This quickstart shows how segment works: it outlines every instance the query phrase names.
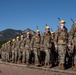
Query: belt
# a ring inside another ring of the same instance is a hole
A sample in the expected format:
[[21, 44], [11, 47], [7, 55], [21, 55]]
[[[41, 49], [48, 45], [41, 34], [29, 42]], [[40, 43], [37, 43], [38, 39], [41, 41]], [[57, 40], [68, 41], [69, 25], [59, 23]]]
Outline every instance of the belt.
[[63, 43], [67, 41], [65, 40], [58, 40], [58, 42], [59, 42]]

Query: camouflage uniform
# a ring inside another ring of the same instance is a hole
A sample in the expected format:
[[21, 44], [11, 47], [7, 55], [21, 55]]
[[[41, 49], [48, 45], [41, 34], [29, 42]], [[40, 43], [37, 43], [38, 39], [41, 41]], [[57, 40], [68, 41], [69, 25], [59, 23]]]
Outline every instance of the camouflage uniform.
[[31, 38], [29, 37], [28, 39], [27, 36], [24, 40], [25, 44], [25, 51], [23, 52], [24, 56], [23, 54], [24, 61], [26, 58], [26, 64], [30, 63], [29, 62], [29, 57], [30, 53], [29, 55], [30, 51], [30, 46]]
[[[55, 36], [55, 47], [58, 46], [58, 50], [59, 60], [59, 65], [60, 69], [66, 69], [64, 68], [65, 58], [67, 47], [67, 43], [68, 39], [67, 41], [68, 37], [68, 33], [67, 30], [65, 26], [62, 27], [64, 28], [60, 28], [56, 31]], [[62, 20], [59, 22], [63, 24], [64, 23], [65, 24], [64, 20]]]
[[[31, 42], [30, 46], [31, 46], [32, 49], [33, 47], [33, 51], [35, 59], [35, 64], [36, 66], [40, 65], [40, 58], [39, 60], [40, 56], [40, 46], [41, 40], [40, 31], [38, 29], [36, 32], [36, 35], [33, 36]], [[38, 33], [40, 34], [37, 34]]]
[[16, 62], [15, 61], [15, 49], [16, 43], [14, 38], [12, 41], [11, 49], [12, 51], [12, 63]]
[[5, 53], [4, 44], [3, 44], [1, 49], [1, 53], [2, 61], [5, 61]]
[[18, 61], [18, 59], [19, 55], [18, 55], [20, 48], [20, 43], [19, 38], [20, 37], [16, 38], [16, 42], [15, 51], [15, 63], [19, 62]]
[[50, 32], [46, 33], [46, 31], [42, 36], [42, 40], [44, 49], [45, 55], [45, 67], [46, 65], [50, 67], [50, 56], [51, 44], [51, 33]]
[[73, 59], [73, 63], [74, 61], [73, 66], [73, 70], [76, 70], [76, 22], [74, 22], [70, 30], [69, 42], [70, 46], [72, 43], [72, 47], [73, 57], [72, 55]]
[[23, 62], [22, 61], [23, 54], [24, 48], [24, 38], [25, 37], [21, 36], [20, 45], [19, 53], [18, 56], [19, 54], [18, 59], [19, 63]]
[[7, 48], [6, 57], [6, 61], [9, 62], [10, 61], [11, 49], [10, 42], [8, 40], [7, 44]]
[[[30, 53], [29, 55], [30, 51], [30, 43], [31, 41], [30, 32], [27, 32], [27, 35], [26, 38], [24, 38], [24, 45], [23, 56], [23, 60], [22, 58], [23, 62], [24, 64], [26, 62], [27, 66], [29, 63], [29, 57]], [[28, 36], [29, 34], [29, 37], [27, 37]]]

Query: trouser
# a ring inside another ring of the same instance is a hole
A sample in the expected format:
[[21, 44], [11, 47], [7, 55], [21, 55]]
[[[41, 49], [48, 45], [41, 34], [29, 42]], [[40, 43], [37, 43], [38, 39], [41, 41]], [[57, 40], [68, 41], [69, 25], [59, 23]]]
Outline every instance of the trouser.
[[15, 48], [15, 62], [19, 61], [18, 60], [18, 56], [19, 48]]
[[45, 50], [45, 63], [50, 63], [50, 49], [49, 48], [45, 48], [44, 52]]
[[22, 63], [22, 56], [23, 54], [22, 53], [23, 49], [20, 49], [18, 53], [18, 61], [21, 61]]
[[1, 56], [2, 56], [2, 60], [5, 61], [6, 59], [6, 52], [2, 51]]
[[12, 50], [12, 62], [15, 62], [15, 52], [16, 51]]
[[6, 61], [10, 61], [9, 56], [9, 52], [6, 52]]
[[40, 48], [34, 48], [33, 53], [34, 53], [35, 63], [36, 64], [40, 63]]
[[67, 48], [66, 44], [59, 44], [58, 47], [59, 61], [60, 64], [64, 64], [65, 62], [65, 57]]
[[22, 55], [23, 53], [22, 62], [26, 63], [25, 62], [26, 56], [26, 50], [23, 50]]

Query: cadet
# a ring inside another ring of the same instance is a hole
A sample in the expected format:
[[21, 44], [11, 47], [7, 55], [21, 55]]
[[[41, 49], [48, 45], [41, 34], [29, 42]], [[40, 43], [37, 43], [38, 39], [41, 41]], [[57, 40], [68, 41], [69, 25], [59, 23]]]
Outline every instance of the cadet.
[[[74, 22], [70, 30], [69, 42], [68, 47], [70, 47], [71, 48], [72, 47], [72, 50], [71, 52], [73, 52], [73, 57], [72, 55], [73, 59], [73, 62], [72, 60], [73, 64], [72, 69], [75, 70], [76, 70], [76, 22]], [[71, 47], [71, 43], [72, 45]]]
[[26, 37], [25, 39], [24, 37], [24, 44], [23, 57], [23, 63], [25, 63], [25, 60], [27, 65], [29, 64], [29, 57], [30, 53], [29, 55], [30, 51], [30, 48], [31, 36], [30, 32], [27, 32]]
[[50, 61], [50, 55], [51, 45], [52, 47], [51, 42], [51, 38], [50, 27], [48, 26], [45, 27], [46, 32], [44, 32], [42, 36], [42, 41], [41, 39], [42, 42], [41, 43], [43, 44], [45, 55], [45, 67], [52, 67], [52, 63]]
[[55, 47], [57, 51], [58, 49], [59, 61], [59, 68], [61, 69], [65, 69], [64, 65], [65, 63], [65, 58], [67, 47], [67, 43], [68, 39], [67, 41], [68, 37], [68, 33], [66, 28], [65, 25], [66, 22], [64, 20], [60, 20], [60, 28], [56, 31], [55, 36]]
[[7, 48], [6, 57], [6, 61], [9, 62], [10, 62], [10, 58], [11, 52], [11, 48], [10, 39], [7, 43]]
[[12, 53], [12, 63], [15, 63], [15, 48], [16, 44], [15, 39], [12, 39], [12, 43], [11, 47]]
[[19, 36], [16, 37], [16, 41], [15, 52], [15, 63], [19, 62], [18, 59], [18, 55], [19, 57], [18, 52], [19, 54], [20, 45]]
[[3, 45], [2, 43], [1, 52], [2, 61], [5, 61], [4, 56], [5, 55], [4, 44]]
[[40, 47], [41, 41], [40, 30], [36, 30], [36, 34], [32, 37], [31, 44], [31, 51], [32, 49], [34, 54], [35, 60], [35, 66], [40, 66]]
[[19, 54], [18, 59], [19, 62], [17, 63], [21, 63], [22, 61], [22, 57], [23, 53], [22, 55], [24, 48], [24, 37], [25, 36], [21, 35], [20, 40], [20, 47], [19, 52], [18, 56]]
[[51, 52], [51, 59], [52, 63], [54, 66], [57, 65], [58, 61], [58, 53], [55, 49], [55, 44], [54, 43], [55, 37], [55, 33], [53, 32], [51, 32], [51, 45], [52, 43]]

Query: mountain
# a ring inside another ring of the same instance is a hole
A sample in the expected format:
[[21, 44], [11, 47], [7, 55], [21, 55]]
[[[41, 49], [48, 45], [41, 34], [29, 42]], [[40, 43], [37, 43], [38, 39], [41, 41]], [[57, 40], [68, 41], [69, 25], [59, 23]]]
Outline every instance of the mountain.
[[16, 37], [16, 36], [20, 36], [21, 34], [26, 35], [27, 30], [28, 31], [33, 35], [36, 33], [32, 30], [28, 28], [22, 31], [22, 30], [9, 29], [6, 29], [2, 31], [0, 31], [0, 41], [5, 41], [10, 40]]
[[23, 34], [27, 34], [25, 33], [29, 31], [33, 36], [35, 33], [36, 32], [28, 28], [22, 31]]
[[16, 37], [17, 36], [21, 35], [22, 33], [22, 31], [20, 30], [8, 29], [4, 29], [6, 30], [0, 31], [0, 41], [5, 41], [10, 40]]

